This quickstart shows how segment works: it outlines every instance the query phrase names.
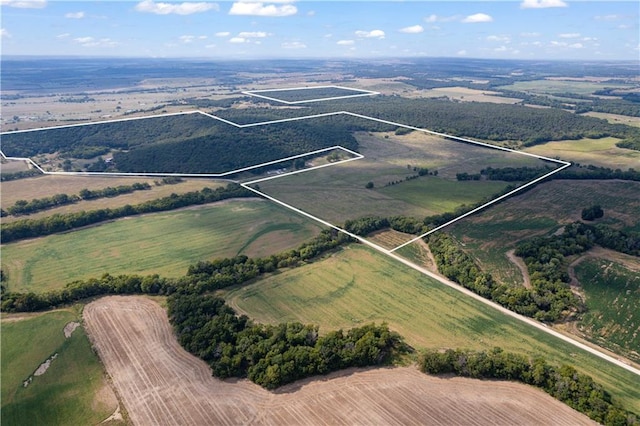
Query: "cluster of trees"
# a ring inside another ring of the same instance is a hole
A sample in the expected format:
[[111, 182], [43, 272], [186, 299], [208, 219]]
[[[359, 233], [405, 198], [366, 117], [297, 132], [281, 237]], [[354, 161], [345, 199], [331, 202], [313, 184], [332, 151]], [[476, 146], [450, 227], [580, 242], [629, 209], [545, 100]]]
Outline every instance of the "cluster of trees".
[[25, 200], [17, 200], [14, 205], [7, 208], [7, 212], [11, 215], [26, 215], [61, 206], [76, 203], [83, 200], [95, 199], [109, 197], [113, 197], [124, 194], [128, 194], [140, 190], [146, 190], [151, 189], [151, 185], [145, 182], [141, 183], [135, 183], [131, 185], [122, 185], [115, 187], [108, 187], [96, 190], [82, 189], [77, 195], [57, 194], [50, 197], [46, 197], [32, 200], [30, 202]]
[[608, 425], [636, 425], [638, 421], [637, 417], [613, 402], [610, 394], [604, 390], [602, 386], [594, 381], [590, 376], [580, 373], [568, 364], [559, 367], [548, 364], [544, 358], [530, 359], [522, 355], [503, 351], [500, 347], [489, 351], [473, 351], [457, 349], [449, 349], [445, 351], [427, 351], [420, 357], [419, 366], [422, 371], [429, 374], [454, 374], [467, 377], [508, 380], [517, 381], [540, 388], [552, 396], [601, 424]]
[[435, 258], [439, 271], [448, 278], [464, 287], [513, 311], [546, 322], [554, 322], [565, 318], [575, 311], [583, 309], [581, 301], [572, 293], [567, 285], [561, 280], [551, 281], [535, 274], [531, 276], [532, 288], [516, 287], [497, 283], [491, 274], [482, 271], [468, 254], [461, 250], [452, 238], [444, 233], [436, 233], [426, 237], [430, 248]]
[[480, 173], [470, 174], [465, 172], [456, 174], [457, 181], [466, 181], [473, 180], [477, 181], [482, 179], [491, 180], [497, 180], [509, 182], [519, 182], [532, 180], [552, 170], [553, 169], [548, 166], [543, 167], [513, 167], [495, 168], [489, 167], [480, 171]]
[[565, 169], [551, 177], [555, 179], [604, 180], [617, 179], [635, 181], [640, 181], [640, 170], [637, 170], [630, 168], [626, 171], [591, 165], [582, 165], [578, 163], [572, 165], [572, 167]]
[[633, 136], [635, 137], [630, 137], [621, 141], [617, 142], [616, 145], [617, 146], [621, 148], [631, 149], [640, 151], [640, 136]]
[[601, 207], [600, 205], [594, 205], [589, 207], [582, 210], [581, 215], [582, 220], [591, 221], [601, 218], [604, 216], [604, 211]]
[[230, 184], [226, 187], [213, 189], [205, 188], [200, 191], [190, 192], [178, 195], [174, 193], [169, 196], [135, 205], [127, 205], [117, 208], [109, 208], [64, 214], [55, 214], [51, 216], [39, 219], [21, 219], [3, 225], [0, 231], [0, 237], [4, 243], [27, 238], [32, 238], [61, 232], [118, 218], [154, 212], [171, 210], [192, 205], [205, 204], [231, 198], [248, 197], [255, 196], [252, 192], [236, 184]]
[[353, 240], [345, 234], [332, 229], [323, 231], [311, 241], [302, 244], [297, 248], [263, 258], [250, 259], [246, 256], [208, 261], [202, 261], [190, 266], [184, 276], [177, 278], [166, 278], [155, 275], [146, 276], [130, 275], [113, 276], [105, 273], [101, 278], [93, 278], [86, 280], [77, 280], [67, 284], [63, 289], [37, 294], [33, 293], [5, 292], [3, 287], [1, 310], [5, 312], [28, 312], [57, 307], [95, 296], [110, 294], [151, 294], [170, 295], [177, 292], [183, 294], [199, 294], [235, 285], [241, 285], [260, 275], [275, 271], [280, 268], [295, 267]]
[[43, 173], [37, 169], [30, 169], [28, 170], [15, 172], [5, 173], [0, 173], [0, 182], [22, 179], [41, 175]]
[[338, 330], [319, 337], [318, 327], [294, 322], [271, 325], [257, 324], [245, 316], [239, 316], [219, 298], [210, 295], [176, 294], [167, 299], [169, 319], [175, 330], [180, 344], [187, 350], [207, 362], [212, 369], [213, 375], [220, 378], [237, 377], [246, 377], [269, 390], [299, 379], [350, 367], [360, 367], [390, 363], [399, 354], [408, 350], [399, 334], [390, 331], [385, 323], [379, 326], [371, 324], [345, 331]]

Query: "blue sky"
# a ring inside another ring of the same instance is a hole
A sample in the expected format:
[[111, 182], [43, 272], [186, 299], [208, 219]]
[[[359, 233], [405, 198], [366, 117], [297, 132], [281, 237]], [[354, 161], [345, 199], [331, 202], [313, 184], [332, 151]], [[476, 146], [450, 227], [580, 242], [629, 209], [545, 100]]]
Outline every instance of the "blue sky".
[[639, 2], [544, 0], [493, 1], [318, 1], [265, 0], [172, 2], [151, 0], [127, 1], [0, 0], [2, 55], [56, 55], [154, 57], [195, 57], [221, 59], [334, 57], [339, 58], [400, 57], [422, 56], [525, 59], [556, 59], [639, 60]]

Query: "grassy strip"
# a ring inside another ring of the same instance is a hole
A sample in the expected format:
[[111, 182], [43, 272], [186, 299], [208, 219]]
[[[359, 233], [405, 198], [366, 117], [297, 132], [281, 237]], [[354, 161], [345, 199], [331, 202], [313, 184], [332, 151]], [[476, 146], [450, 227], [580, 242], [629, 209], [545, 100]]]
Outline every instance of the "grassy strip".
[[[2, 424], [36, 424], [57, 425], [80, 424], [96, 424], [108, 417], [115, 408], [116, 400], [109, 405], [97, 398], [96, 393], [106, 384], [102, 367], [97, 357], [93, 352], [83, 328], [77, 328], [69, 338], [64, 338], [63, 329], [68, 322], [79, 320], [79, 315], [72, 311], [58, 311], [12, 322], [2, 321], [2, 386]], [[35, 376], [27, 387], [23, 387], [23, 382], [34, 373], [38, 366], [56, 352], [58, 355], [51, 363], [49, 368], [42, 376]]]

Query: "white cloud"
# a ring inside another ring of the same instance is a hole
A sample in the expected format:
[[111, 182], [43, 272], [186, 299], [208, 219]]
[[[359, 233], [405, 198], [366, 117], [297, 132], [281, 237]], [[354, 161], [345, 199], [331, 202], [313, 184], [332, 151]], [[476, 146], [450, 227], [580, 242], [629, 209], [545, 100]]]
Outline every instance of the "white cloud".
[[209, 44], [205, 46], [205, 48], [210, 49], [216, 48], [216, 45], [214, 44]]
[[523, 32], [525, 33], [520, 33], [520, 36], [523, 37], [540, 37], [541, 35], [541, 33], [535, 32]]
[[355, 43], [355, 41], [353, 40], [340, 40], [335, 44], [340, 45], [346, 46], [350, 45], [354, 45]]
[[488, 41], [497, 42], [508, 43], [512, 40], [509, 39], [511, 38], [507, 36], [491, 35], [489, 36], [487, 36], [486, 39]]
[[[273, 4], [266, 4], [262, 2], [247, 2], [241, 1], [233, 3], [233, 4], [229, 12], [230, 15], [245, 15], [256, 16], [277, 17], [281, 17], [295, 15], [297, 12], [297, 7], [290, 4], [285, 4], [281, 6], [277, 6]], [[274, 1], [270, 1], [270, 3], [278, 3]]]
[[195, 2], [171, 3], [156, 3], [152, 0], [144, 0], [136, 5], [135, 10], [141, 12], [152, 13], [160, 15], [176, 14], [181, 15], [188, 15], [196, 13], [205, 12], [211, 10], [219, 10], [219, 6], [215, 3], [201, 2], [193, 3]]
[[489, 15], [482, 13], [478, 13], [476, 14], [470, 15], [463, 19], [462, 22], [465, 23], [477, 23], [492, 22], [493, 18]]
[[567, 7], [567, 5], [564, 1], [560, 0], [522, 0], [524, 1], [520, 4], [520, 8], [525, 9], [553, 8], [558, 7]]
[[311, 17], [315, 16], [316, 12], [313, 10], [311, 10], [307, 12], [307, 16]]
[[189, 35], [184, 35], [179, 37], [180, 41], [185, 44], [193, 42], [193, 41], [195, 38], [195, 36]]
[[424, 21], [428, 23], [443, 22], [451, 22], [460, 20], [462, 17], [459, 15], [447, 16], [447, 17], [435, 15], [436, 14], [432, 14], [427, 17], [424, 18]]
[[623, 16], [614, 14], [611, 14], [607, 15], [601, 15], [595, 16], [595, 19], [601, 21], [614, 21], [618, 20], [623, 19]]
[[571, 44], [567, 47], [579, 49], [584, 48], [584, 45], [581, 43], [575, 43]]
[[47, 0], [0, 0], [0, 5], [18, 8], [39, 9], [46, 7], [47, 3]]
[[240, 32], [237, 37], [246, 38], [264, 38], [270, 35], [265, 32]]
[[296, 41], [292, 42], [283, 42], [281, 45], [282, 48], [287, 49], [303, 49], [307, 47], [304, 43]]
[[238, 43], [236, 44], [245, 43], [249, 41], [249, 40], [246, 39], [241, 37], [234, 37], [229, 40], [230, 43]]
[[65, 18], [74, 19], [81, 19], [85, 17], [85, 13], [81, 11], [79, 12], [69, 13], [65, 14]]
[[456, 53], [458, 54], [456, 55], [463, 56], [467, 55], [467, 51], [465, 50], [461, 50]]
[[218, 37], [226, 37], [230, 35], [232, 33], [224, 31], [226, 32], [219, 32], [215, 33], [215, 36]]
[[56, 38], [60, 39], [64, 39], [69, 37], [72, 35], [69, 33], [64, 33], [57, 35]]
[[415, 26], [411, 26], [400, 29], [399, 31], [403, 33], [412, 34], [416, 34], [421, 33], [425, 30], [424, 29], [421, 25], [413, 25]]
[[73, 39], [73, 41], [80, 44], [89, 43], [94, 41], [94, 38], [92, 37], [81, 37]]
[[10, 35], [9, 31], [4, 28], [0, 28], [0, 38], [11, 38], [11, 33]]
[[385, 32], [381, 30], [363, 31], [360, 30], [355, 32], [356, 36], [363, 38], [373, 38], [384, 39], [385, 35]]
[[424, 22], [433, 23], [437, 22], [438, 18], [437, 15], [433, 14], [429, 16], [423, 19], [426, 21]]
[[104, 47], [109, 48], [116, 47], [121, 44], [108, 38], [95, 39], [94, 37], [81, 37], [73, 39], [74, 42], [79, 44], [84, 47]]
[[558, 34], [558, 37], [563, 38], [578, 38], [582, 35], [579, 33], [561, 33], [563, 34]]

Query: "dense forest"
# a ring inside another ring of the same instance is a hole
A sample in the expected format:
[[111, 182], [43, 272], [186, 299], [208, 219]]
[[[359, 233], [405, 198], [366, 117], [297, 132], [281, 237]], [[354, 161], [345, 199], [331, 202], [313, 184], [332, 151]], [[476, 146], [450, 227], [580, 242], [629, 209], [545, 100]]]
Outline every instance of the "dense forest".
[[638, 425], [638, 417], [613, 402], [611, 396], [589, 376], [578, 372], [572, 366], [564, 365], [559, 367], [551, 365], [543, 358], [530, 359], [520, 354], [505, 352], [499, 347], [492, 350], [479, 352], [457, 349], [449, 349], [445, 351], [427, 351], [420, 356], [419, 365], [422, 371], [431, 374], [452, 374], [475, 378], [508, 380], [517, 381], [538, 387], [557, 399], [588, 416], [593, 420], [601, 424], [614, 426], [623, 425]]

